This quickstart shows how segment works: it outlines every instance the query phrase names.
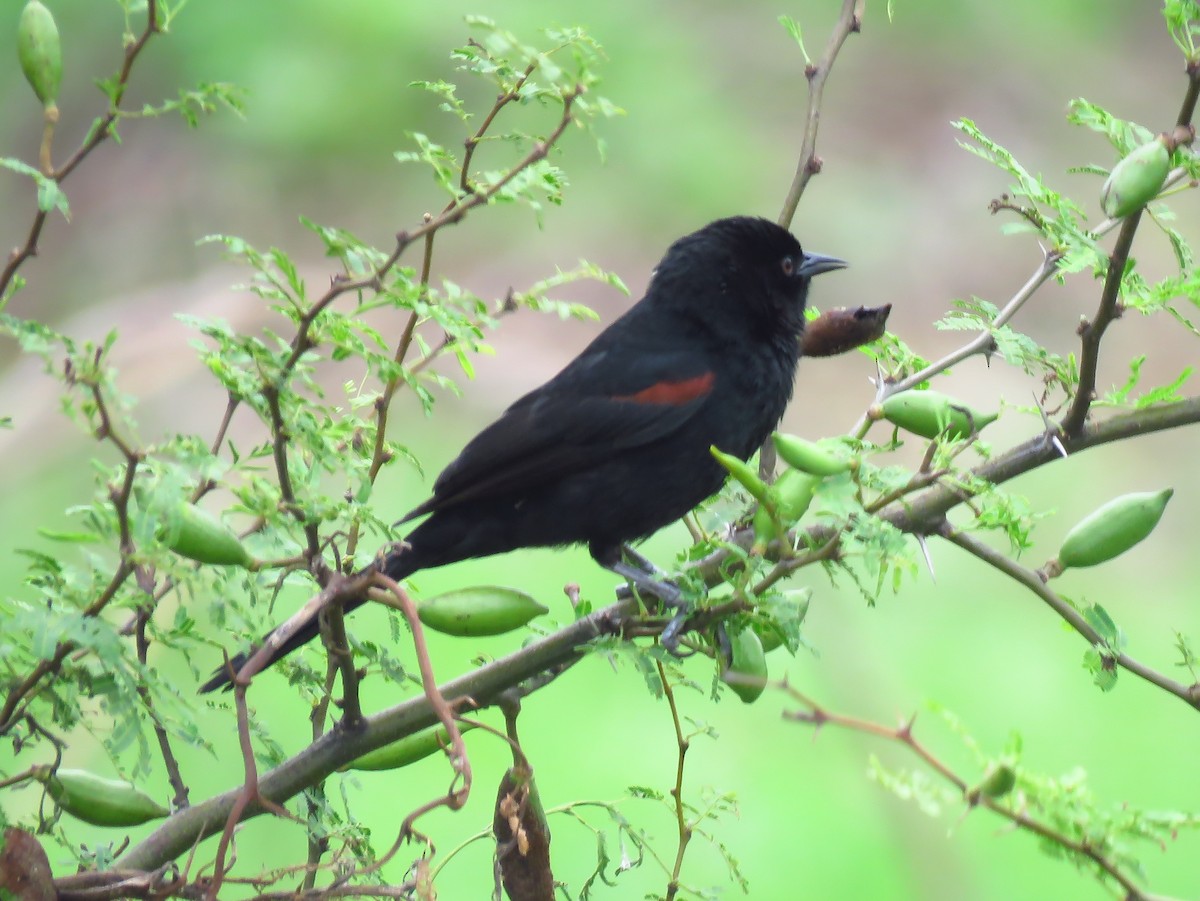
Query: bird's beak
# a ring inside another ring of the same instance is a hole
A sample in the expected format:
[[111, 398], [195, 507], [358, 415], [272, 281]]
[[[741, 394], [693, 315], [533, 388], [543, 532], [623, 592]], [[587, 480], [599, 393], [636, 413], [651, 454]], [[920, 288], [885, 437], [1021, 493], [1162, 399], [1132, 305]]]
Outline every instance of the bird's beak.
[[847, 263], [841, 259], [816, 253], [804, 253], [801, 262], [798, 272], [800, 276], [807, 278], [826, 272], [847, 267]]

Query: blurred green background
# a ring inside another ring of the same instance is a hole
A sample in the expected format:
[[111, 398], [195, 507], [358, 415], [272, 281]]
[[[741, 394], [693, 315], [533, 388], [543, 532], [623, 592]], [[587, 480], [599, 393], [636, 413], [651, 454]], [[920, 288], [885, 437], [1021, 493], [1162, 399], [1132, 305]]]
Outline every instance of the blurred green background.
[[[196, 239], [218, 231], [289, 249], [315, 287], [333, 271], [297, 217], [344, 227], [381, 246], [443, 202], [424, 170], [394, 163], [409, 130], [455, 145], [459, 130], [411, 80], [457, 77], [447, 55], [466, 38], [463, 13], [485, 12], [532, 43], [542, 24], [583, 24], [608, 50], [601, 91], [629, 114], [598, 126], [608, 148], [604, 164], [585, 135], [570, 133], [559, 161], [571, 178], [565, 206], [548, 210], [540, 231], [527, 211], [508, 208], [481, 213], [439, 238], [439, 274], [493, 298], [584, 257], [621, 274], [636, 298], [669, 241], [722, 214], [777, 214], [794, 168], [806, 95], [801, 54], [775, 18], [785, 12], [798, 20], [816, 57], [840, 3], [522, 2], [500, 12], [466, 4], [206, 0], [186, 6], [170, 34], [152, 43], [132, 82], [133, 107], [202, 81], [230, 81], [248, 90], [246, 119], [222, 113], [191, 132], [175, 119], [129, 123], [66, 183], [74, 219], [52, 218], [11, 313], [43, 316], [79, 339], [121, 329], [115, 356], [146, 440], [183, 430], [210, 434], [224, 407], [223, 393], [196, 363], [177, 312], [222, 317], [249, 329], [265, 319], [259, 301], [230, 287], [248, 276]], [[1066, 102], [1079, 95], [1159, 131], [1173, 123], [1185, 87], [1181, 61], [1153, 4], [978, 0], [957, 4], [898, 2], [894, 21], [870, 3], [863, 33], [849, 41], [828, 84], [818, 150], [826, 165], [807, 192], [793, 228], [806, 247], [849, 259], [851, 268], [816, 284], [817, 306], [893, 303], [892, 329], [930, 359], [957, 346], [963, 336], [932, 329], [953, 298], [978, 296], [1001, 305], [1037, 267], [1040, 252], [1028, 237], [1003, 237], [986, 204], [1007, 187], [1003, 174], [957, 148], [950, 121], [964, 115], [1099, 218], [1097, 177], [1066, 173], [1067, 166], [1113, 163], [1106, 141], [1065, 123]], [[935, 541], [936, 584], [924, 571], [872, 609], [851, 586], [805, 571], [816, 592], [805, 635], [817, 653], [771, 660], [773, 671], [838, 711], [898, 723], [934, 699], [957, 712], [986, 748], [998, 751], [1012, 728], [1025, 736], [1025, 766], [1052, 774], [1083, 766], [1099, 798], [1154, 809], [1200, 809], [1194, 766], [1200, 721], [1178, 701], [1123, 674], [1114, 693], [1100, 694], [1080, 665], [1085, 646], [1029, 594]], [[982, 813], [931, 819], [866, 778], [869, 754], [900, 768], [916, 763], [901, 749], [860, 736], [784, 723], [785, 697], [770, 694], [751, 707], [684, 691], [684, 714], [720, 733], [692, 744], [685, 785], [691, 799], [732, 791], [742, 812], [715, 827], [759, 900], [801, 897], [919, 899], [1103, 898], [1103, 888]], [[1156, 536], [1114, 565], [1063, 577], [1063, 592], [1104, 604], [1129, 635], [1131, 654], [1179, 678], [1172, 629], [1200, 636], [1189, 525], [1200, 502], [1190, 431], [1100, 449], [1029, 475], [1012, 486], [1049, 513], [1025, 562], [1039, 566], [1075, 519], [1112, 495], [1173, 484], [1178, 492]], [[521, 732], [548, 807], [583, 798], [617, 798], [629, 784], [668, 790], [676, 767], [670, 715], [630, 668], [591, 658], [527, 704]], [[7, 345], [0, 348], [0, 414], [14, 416], [15, 430], [1, 431], [0, 584], [16, 593], [23, 568], [14, 546], [40, 546], [35, 526], [68, 524], [63, 509], [91, 491], [89, 460], [97, 447], [58, 415], [57, 383]], [[462, 398], [444, 397], [433, 420], [406, 401], [397, 434], [436, 472], [472, 432], [567, 361], [601, 326], [523, 314], [505, 321]], [[90, 79], [116, 70], [123, 21], [116, 3], [48, 0], [61, 25], [67, 64], [57, 156], [79, 139], [102, 106]], [[581, 552], [526, 552], [420, 575], [421, 593], [484, 581], [521, 585], [571, 618], [560, 586], [571, 580], [603, 599], [613, 582]], [[872, 398], [870, 361], [855, 354], [804, 363], [786, 427], [810, 438], [845, 432]], [[362, 774], [344, 785], [380, 848], [390, 843], [398, 815], [446, 788], [448, 767], [434, 759], [397, 774]], [[1123, 382], [1129, 357], [1147, 352], [1146, 384], [1162, 384], [1195, 360], [1195, 343], [1165, 319], [1124, 318], [1110, 333], [1100, 386]], [[1014, 324], [1060, 354], [1075, 350], [1074, 324], [1094, 308], [1099, 283], [1079, 277], [1045, 288]], [[470, 738], [477, 784], [467, 809], [422, 822], [444, 852], [487, 824], [507, 749], [477, 734]], [[0, 155], [36, 159], [40, 114], [10, 54], [0, 69]], [[950, 391], [980, 406], [1027, 402], [1037, 385], [1021, 373], [974, 358], [954, 370]], [[205, 716], [221, 757], [187, 756], [194, 801], [241, 779], [231, 710], [217, 703]], [[239, 834], [241, 872], [303, 858], [303, 835], [295, 825], [260, 818]], [[1197, 839], [1185, 832], [1168, 850], [1142, 849], [1154, 891], [1200, 898]], [[256, 714], [294, 751], [304, 746], [307, 711], [271, 676], [255, 689]], [[553, 820], [556, 876], [576, 890], [592, 866], [596, 836], [564, 817]], [[477, 843], [440, 877], [442, 898], [484, 897], [491, 883], [489, 845]], [[0, 176], [0, 242], [21, 243], [33, 205], [29, 183]], [[719, 857], [698, 836], [687, 857], [685, 882], [736, 897]], [[442, 678], [464, 670], [475, 654], [504, 655], [519, 638], [436, 644]], [[674, 856], [674, 823], [662, 808], [632, 801], [624, 810], [668, 861]], [[430, 482], [392, 466], [377, 498], [397, 515], [423, 497]], [[917, 717], [918, 737], [969, 776], [970, 756], [934, 715]], [[663, 889], [664, 875], [650, 864], [623, 874], [598, 897], [631, 898]], [[1170, 246], [1147, 223], [1134, 252], [1150, 279], [1171, 272]], [[632, 301], [609, 289], [582, 284], [563, 294], [592, 304], [607, 322]], [[989, 434], [997, 449], [1036, 433], [1039, 421], [1010, 410]], [[687, 536], [675, 527], [648, 545], [649, 555], [668, 561]], [[1188, 195], [1176, 203], [1184, 233], [1195, 239], [1197, 220]], [[194, 678], [181, 660], [160, 662], [185, 685]], [[382, 626], [373, 610], [354, 618], [364, 633]], [[21, 2], [2, 0], [0, 21], [15, 22]], [[81, 740], [71, 762], [84, 763], [96, 744]], [[712, 675], [696, 661], [688, 672], [705, 686]], [[80, 842], [107, 838], [79, 828]], [[399, 699], [371, 693], [379, 708]]]

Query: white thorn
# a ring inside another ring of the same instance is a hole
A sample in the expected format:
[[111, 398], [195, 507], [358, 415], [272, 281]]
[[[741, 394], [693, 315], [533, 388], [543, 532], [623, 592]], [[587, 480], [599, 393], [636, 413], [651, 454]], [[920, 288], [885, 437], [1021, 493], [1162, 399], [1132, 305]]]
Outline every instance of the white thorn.
[[936, 584], [936, 575], [933, 563], [926, 540], [924, 535], [917, 534], [916, 539], [923, 554], [925, 562], [930, 573], [931, 579]]

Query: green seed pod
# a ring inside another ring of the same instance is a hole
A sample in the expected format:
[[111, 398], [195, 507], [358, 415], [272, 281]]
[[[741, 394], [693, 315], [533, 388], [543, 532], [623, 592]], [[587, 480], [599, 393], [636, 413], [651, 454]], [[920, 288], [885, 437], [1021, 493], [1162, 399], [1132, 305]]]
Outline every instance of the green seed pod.
[[[788, 469], [783, 472], [768, 491], [769, 503], [773, 503], [781, 523], [789, 528], [802, 518], [810, 505], [821, 478], [796, 469]], [[764, 547], [778, 536], [775, 522], [766, 503], [760, 503], [752, 522], [756, 537], [755, 546]]]
[[721, 677], [741, 699], [744, 703], [752, 703], [763, 693], [768, 675], [765, 654], [761, 640], [752, 628], [746, 628], [731, 636], [731, 660], [728, 668]]
[[779, 455], [789, 466], [810, 474], [823, 477], [835, 475], [845, 471], [850, 467], [849, 461], [838, 458], [818, 445], [793, 435], [776, 432], [771, 436]]
[[548, 609], [523, 592], [499, 586], [480, 586], [453, 591], [419, 602], [416, 608], [421, 622], [429, 628], [445, 634], [462, 637], [493, 636], [503, 634], [525, 625], [535, 617], [547, 613]]
[[1016, 771], [1010, 764], [1000, 764], [989, 768], [978, 788], [979, 794], [994, 800], [1003, 797], [1013, 790], [1016, 784]]
[[61, 809], [75, 818], [92, 825], [117, 827], [138, 825], [168, 816], [169, 811], [128, 782], [107, 779], [83, 770], [61, 768], [52, 773], [48, 766], [40, 769], [34, 776], [46, 786], [47, 791]]
[[60, 38], [52, 13], [38, 0], [29, 0], [23, 10], [18, 24], [17, 41], [18, 58], [24, 74], [39, 99], [47, 109], [55, 106], [62, 77], [62, 59]]
[[810, 604], [810, 591], [805, 591], [797, 599], [787, 598], [772, 605], [768, 610], [772, 623], [756, 618], [751, 626], [761, 641], [764, 653], [770, 653], [785, 644], [785, 631], [781, 630], [781, 625], [786, 631], [798, 630], [806, 617]]
[[171, 550], [189, 559], [206, 564], [247, 566], [253, 561], [235, 534], [219, 520], [205, 511], [191, 504], [179, 503], [172, 521], [168, 523], [162, 539]]
[[723, 452], [714, 446], [710, 446], [710, 453], [753, 497], [761, 502], [768, 494], [768, 486], [750, 465], [734, 456]]
[[778, 478], [773, 486], [776, 500], [776, 505], [781, 521], [789, 527], [801, 519], [809, 507], [822, 478], [798, 470], [785, 470]]
[[887, 398], [881, 405], [882, 416], [893, 424], [922, 437], [933, 439], [945, 432], [948, 438], [955, 440], [966, 437], [974, 431], [979, 431], [998, 418], [998, 413], [984, 414], [969, 407], [944, 394], [931, 390], [918, 391], [910, 390]]
[[1065, 568], [1094, 566], [1112, 559], [1128, 550], [1149, 536], [1158, 523], [1173, 492], [1172, 487], [1158, 492], [1131, 493], [1111, 500], [1086, 517], [1069, 531], [1055, 560], [1046, 566], [1048, 576], [1056, 575]]
[[755, 539], [752, 549], [753, 553], [760, 553], [774, 540], [779, 536], [778, 529], [766, 505], [760, 504], [755, 511], [752, 522]]
[[[376, 771], [400, 769], [427, 757], [449, 746], [449, 735], [445, 727], [432, 727], [361, 756], [340, 768], [342, 770]], [[460, 731], [464, 733], [476, 727], [471, 724], [461, 724]]]
[[1111, 218], [1120, 218], [1135, 212], [1155, 197], [1162, 188], [1170, 172], [1170, 153], [1166, 145], [1166, 135], [1159, 136], [1133, 150], [1114, 167], [1102, 187], [1100, 198], [1103, 212]]

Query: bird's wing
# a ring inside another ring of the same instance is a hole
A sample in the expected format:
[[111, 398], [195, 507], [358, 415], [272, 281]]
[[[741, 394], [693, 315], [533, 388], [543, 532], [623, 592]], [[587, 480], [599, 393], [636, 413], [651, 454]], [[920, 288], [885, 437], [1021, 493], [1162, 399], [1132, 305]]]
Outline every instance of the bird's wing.
[[716, 375], [705, 360], [693, 353], [658, 352], [615, 361], [604, 350], [579, 358], [556, 378], [517, 401], [495, 422], [473, 439], [435, 481], [433, 496], [406, 516], [404, 521], [469, 500], [517, 494], [568, 474], [582, 472], [611, 458], [614, 454], [659, 440], [675, 432], [697, 413], [713, 390]]

